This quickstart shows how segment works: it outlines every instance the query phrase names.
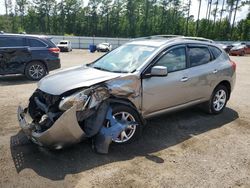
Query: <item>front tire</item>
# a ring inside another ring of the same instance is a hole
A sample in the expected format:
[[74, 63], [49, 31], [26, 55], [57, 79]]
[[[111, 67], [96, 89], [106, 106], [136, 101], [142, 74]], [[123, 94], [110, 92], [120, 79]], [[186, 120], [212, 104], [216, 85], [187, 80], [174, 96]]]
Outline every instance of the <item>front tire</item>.
[[31, 62], [26, 66], [25, 71], [25, 75], [28, 79], [33, 80], [39, 80], [45, 76], [47, 72], [46, 73], [46, 68], [44, 64], [40, 62]]
[[217, 114], [221, 113], [224, 109], [227, 103], [229, 97], [229, 92], [227, 88], [224, 85], [220, 85], [215, 88], [211, 97], [209, 101], [205, 104], [206, 110], [208, 113], [213, 114]]
[[[115, 139], [113, 141], [114, 143], [119, 144], [125, 144], [130, 143], [140, 138], [142, 131], [143, 126], [140, 118], [137, 112], [132, 108], [128, 106], [124, 105], [115, 105], [113, 106], [112, 107], [112, 111], [113, 117], [118, 120], [127, 121], [129, 122], [132, 121], [136, 122], [137, 125], [135, 126], [130, 126], [124, 131]], [[106, 125], [107, 127], [109, 126], [109, 122], [108, 121]]]

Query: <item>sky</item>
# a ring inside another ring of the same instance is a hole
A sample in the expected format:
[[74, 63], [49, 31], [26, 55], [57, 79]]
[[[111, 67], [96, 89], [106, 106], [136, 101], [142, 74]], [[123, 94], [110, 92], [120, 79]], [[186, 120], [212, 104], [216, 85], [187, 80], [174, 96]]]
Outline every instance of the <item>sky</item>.
[[[190, 14], [193, 15], [195, 20], [197, 19], [198, 15], [199, 1], [197, 0], [191, 0], [191, 7]], [[245, 19], [247, 15], [247, 14], [249, 11], [249, 4], [248, 6], [244, 6], [240, 11], [237, 11], [236, 18], [236, 22], [242, 19]], [[200, 14], [200, 18], [205, 18], [206, 16], [207, 0], [202, 0], [202, 2]], [[223, 2], [219, 0], [220, 3], [218, 4], [218, 8], [221, 9], [222, 3]], [[226, 13], [224, 13], [223, 16], [226, 16]], [[212, 6], [212, 10], [213, 8], [214, 7], [216, 6]], [[212, 19], [212, 18], [213, 17], [209, 18]], [[219, 15], [218, 13], [217, 16]], [[184, 0], [186, 1], [188, 0]], [[225, 6], [224, 7], [225, 9]]]
[[[193, 15], [195, 20], [196, 20], [198, 16], [197, 14], [199, 5], [199, 1], [197, 0], [191, 0], [191, 6], [190, 15]], [[247, 14], [249, 11], [249, 6], [244, 6], [241, 10], [237, 12], [236, 17], [236, 22], [242, 19], [246, 18]], [[202, 0], [202, 2], [200, 14], [200, 18], [205, 18], [206, 14], [207, 0]], [[4, 0], [0, 0], [0, 14], [5, 14], [4, 4]], [[89, 0], [83, 0], [85, 6], [87, 5], [88, 1]], [[188, 0], [183, 0], [184, 2], [188, 2]], [[219, 4], [218, 6], [220, 9], [221, 5], [221, 4]], [[221, 0], [220, 2], [222, 2]]]

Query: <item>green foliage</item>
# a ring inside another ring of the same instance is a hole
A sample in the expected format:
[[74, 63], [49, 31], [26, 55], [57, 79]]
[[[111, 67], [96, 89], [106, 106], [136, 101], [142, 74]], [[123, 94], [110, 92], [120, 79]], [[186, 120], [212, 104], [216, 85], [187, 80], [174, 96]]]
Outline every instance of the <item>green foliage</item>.
[[[169, 34], [180, 35], [199, 36], [219, 40], [250, 40], [250, 12], [247, 18], [236, 23], [233, 22], [238, 9], [249, 5], [248, 1], [230, 0], [225, 0], [225, 5], [220, 1], [214, 0], [211, 6], [214, 7], [209, 11], [210, 19], [204, 19], [194, 20], [190, 13], [191, 1], [187, 0], [184, 3], [180, 0], [93, 0], [89, 0], [87, 6], [83, 6], [82, 0], [16, 0], [15, 4], [10, 0], [5, 0], [6, 15], [0, 15], [0, 30], [7, 32], [19, 33], [25, 31], [28, 33], [41, 34], [52, 34], [76, 36], [95, 36], [118, 37], [136, 37], [160, 34]], [[223, 15], [228, 15], [228, 17], [223, 17]], [[198, 0], [199, 3], [204, 0]]]

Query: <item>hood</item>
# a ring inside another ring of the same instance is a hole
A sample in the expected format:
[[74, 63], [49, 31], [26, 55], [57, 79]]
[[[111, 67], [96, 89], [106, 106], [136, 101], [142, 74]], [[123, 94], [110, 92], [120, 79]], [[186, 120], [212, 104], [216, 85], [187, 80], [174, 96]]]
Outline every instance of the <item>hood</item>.
[[38, 89], [42, 90], [44, 92], [54, 95], [60, 95], [65, 92], [74, 89], [84, 87], [89, 87], [96, 84], [109, 80], [122, 76], [118, 73], [113, 73], [99, 70], [85, 66], [77, 66], [79, 67], [75, 67], [63, 70], [47, 76], [42, 79], [38, 84]]
[[245, 45], [238, 45], [240, 46], [235, 46], [230, 50], [238, 50], [246, 48], [245, 47]]

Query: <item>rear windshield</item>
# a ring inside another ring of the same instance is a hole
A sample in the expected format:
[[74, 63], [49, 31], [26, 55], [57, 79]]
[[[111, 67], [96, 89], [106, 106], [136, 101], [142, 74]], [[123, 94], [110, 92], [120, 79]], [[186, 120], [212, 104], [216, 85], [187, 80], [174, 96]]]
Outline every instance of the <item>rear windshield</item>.
[[53, 38], [47, 38], [49, 37], [43, 39], [47, 40], [46, 41], [46, 42], [49, 46], [50, 47], [54, 48], [55, 46], [56, 48], [56, 44], [53, 42]]
[[69, 42], [60, 42], [60, 44], [67, 44]]

